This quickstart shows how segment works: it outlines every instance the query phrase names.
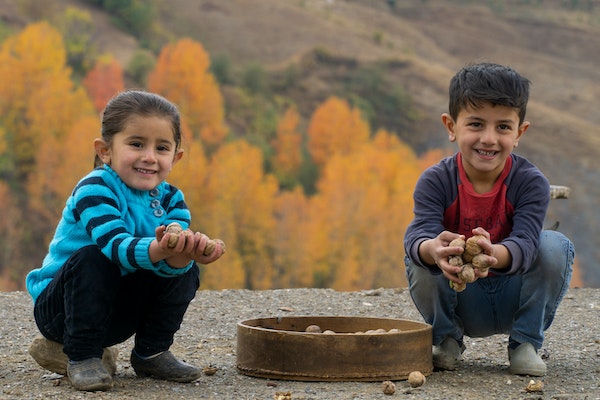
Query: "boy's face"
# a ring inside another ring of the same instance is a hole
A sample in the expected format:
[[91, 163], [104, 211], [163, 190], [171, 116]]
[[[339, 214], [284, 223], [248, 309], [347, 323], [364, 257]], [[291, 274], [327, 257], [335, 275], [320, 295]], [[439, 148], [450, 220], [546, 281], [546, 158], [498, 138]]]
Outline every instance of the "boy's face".
[[459, 150], [462, 154], [463, 166], [469, 178], [473, 183], [486, 184], [493, 184], [504, 168], [506, 160], [518, 144], [519, 139], [529, 126], [529, 122], [524, 122], [519, 126], [518, 110], [505, 106], [495, 106], [490, 103], [485, 103], [477, 109], [470, 106], [461, 110], [455, 122], [449, 114], [442, 114], [442, 121], [448, 133], [450, 142], [457, 142]]

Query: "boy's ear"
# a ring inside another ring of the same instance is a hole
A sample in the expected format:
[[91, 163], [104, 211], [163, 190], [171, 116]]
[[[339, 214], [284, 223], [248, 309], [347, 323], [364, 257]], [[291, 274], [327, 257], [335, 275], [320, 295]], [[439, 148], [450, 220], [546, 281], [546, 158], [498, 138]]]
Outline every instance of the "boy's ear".
[[456, 140], [456, 136], [454, 132], [455, 124], [455, 123], [451, 116], [447, 113], [443, 113], [441, 117], [442, 121], [442, 122], [448, 133], [448, 137], [450, 142], [454, 142]]
[[96, 154], [104, 164], [110, 165], [110, 159], [111, 161], [110, 152], [110, 145], [100, 138], [96, 138], [94, 141], [94, 147]]
[[515, 148], [519, 146], [518, 145], [519, 140], [523, 134], [527, 131], [530, 125], [530, 122], [528, 121], [524, 121], [518, 128], [517, 137], [515, 138], [514, 145]]

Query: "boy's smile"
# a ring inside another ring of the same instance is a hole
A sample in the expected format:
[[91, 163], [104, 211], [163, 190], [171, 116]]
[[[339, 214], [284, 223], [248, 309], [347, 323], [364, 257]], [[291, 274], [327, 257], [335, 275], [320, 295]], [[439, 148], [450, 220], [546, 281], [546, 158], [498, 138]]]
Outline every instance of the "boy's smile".
[[442, 115], [442, 121], [447, 130], [451, 142], [456, 141], [462, 155], [463, 165], [467, 175], [474, 185], [485, 188], [491, 187], [504, 168], [506, 160], [518, 144], [519, 139], [529, 126], [529, 122], [524, 122], [519, 125], [519, 119], [518, 110], [507, 106], [495, 106], [490, 103], [484, 103], [478, 108], [474, 108], [470, 105], [460, 111], [455, 122], [447, 113]]

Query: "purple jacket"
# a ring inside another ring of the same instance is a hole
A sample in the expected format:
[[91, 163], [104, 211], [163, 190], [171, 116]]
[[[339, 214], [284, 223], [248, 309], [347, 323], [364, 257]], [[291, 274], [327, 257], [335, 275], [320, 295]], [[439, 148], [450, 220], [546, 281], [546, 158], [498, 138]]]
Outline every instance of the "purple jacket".
[[444, 159], [424, 172], [417, 182], [413, 196], [414, 200], [414, 218], [407, 228], [404, 240], [404, 245], [407, 256], [417, 265], [430, 268], [433, 273], [441, 273], [437, 266], [425, 265], [421, 260], [418, 254], [419, 245], [425, 240], [434, 238], [444, 230], [463, 234], [467, 237], [472, 236], [471, 230], [479, 225], [491, 233], [492, 243], [500, 243], [507, 247], [512, 257], [512, 263], [509, 269], [493, 272], [497, 274], [509, 274], [524, 273], [536, 259], [540, 234], [550, 198], [548, 181], [539, 169], [524, 158], [513, 153], [508, 159], [504, 170], [489, 193], [477, 194], [467, 178], [460, 161], [462, 155], [458, 154]]

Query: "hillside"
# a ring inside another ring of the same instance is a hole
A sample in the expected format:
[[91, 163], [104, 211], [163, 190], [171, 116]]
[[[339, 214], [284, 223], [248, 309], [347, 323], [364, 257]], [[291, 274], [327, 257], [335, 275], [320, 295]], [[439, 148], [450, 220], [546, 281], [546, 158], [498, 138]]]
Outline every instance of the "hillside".
[[[357, 66], [384, 61], [387, 77], [402, 84], [406, 88], [419, 111], [419, 119], [409, 131], [396, 132], [419, 151], [448, 145], [438, 116], [446, 110], [446, 90], [448, 81], [456, 70], [466, 63], [483, 60], [512, 65], [533, 82], [528, 118], [534, 123], [517, 150], [539, 166], [553, 184], [567, 185], [574, 189], [570, 199], [552, 201], [547, 222], [560, 221], [560, 230], [573, 239], [587, 286], [600, 287], [600, 273], [594, 265], [600, 259], [598, 206], [600, 197], [600, 176], [597, 159], [600, 155], [600, 115], [597, 111], [600, 100], [600, 71], [597, 67], [600, 56], [600, 7], [593, 2], [581, 2], [582, 9], [567, 8], [562, 1], [525, 2], [516, 0], [480, 3], [468, 1], [418, 0], [397, 1], [394, 10], [383, 0], [227, 0], [173, 0], [159, 1], [161, 26], [174, 37], [188, 36], [200, 41], [212, 56], [226, 55], [236, 68], [257, 61], [274, 75], [295, 64], [300, 71], [304, 89], [289, 93], [305, 117]], [[108, 16], [75, 0], [55, 0], [56, 5], [76, 4], [93, 12], [96, 29], [96, 43], [103, 50], [112, 53], [126, 66], [139, 42], [114, 27]], [[0, 0], [0, 18], [14, 25], [24, 24], [29, 19], [9, 0]], [[331, 55], [349, 63], [314, 62], [314, 49], [325, 49]]]

